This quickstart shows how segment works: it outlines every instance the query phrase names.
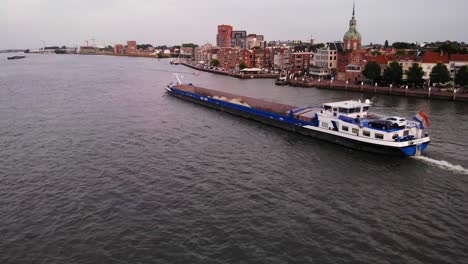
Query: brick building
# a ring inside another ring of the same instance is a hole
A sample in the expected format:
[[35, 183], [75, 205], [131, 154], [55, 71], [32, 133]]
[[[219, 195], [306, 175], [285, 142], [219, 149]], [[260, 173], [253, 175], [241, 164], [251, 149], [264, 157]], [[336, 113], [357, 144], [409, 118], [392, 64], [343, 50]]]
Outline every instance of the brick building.
[[114, 54], [121, 55], [123, 55], [125, 50], [123, 45], [121, 44], [116, 44], [114, 48]]
[[137, 45], [136, 41], [127, 41], [127, 53], [132, 53], [137, 51]]
[[253, 67], [264, 69], [271, 69], [273, 61], [272, 50], [267, 48], [262, 48], [264, 49], [255, 49], [253, 50], [254, 58], [254, 63]]
[[231, 46], [231, 40], [233, 28], [231, 25], [226, 25], [222, 24], [224, 25], [218, 25], [217, 42], [217, 46], [221, 48], [226, 48]]
[[238, 66], [239, 62], [238, 60], [239, 58], [239, 50], [237, 49], [232, 48], [228, 47], [229, 48], [221, 48], [218, 53], [217, 56], [218, 61], [219, 59], [219, 67], [221, 67], [227, 69], [234, 69]]
[[239, 64], [243, 62], [247, 65], [247, 68], [252, 68], [255, 64], [255, 57], [253, 52], [247, 49], [241, 49], [238, 54], [238, 60]]
[[294, 52], [290, 54], [290, 59], [291, 71], [295, 73], [301, 73], [308, 72], [309, 68], [310, 68], [312, 59], [314, 55], [312, 52]]

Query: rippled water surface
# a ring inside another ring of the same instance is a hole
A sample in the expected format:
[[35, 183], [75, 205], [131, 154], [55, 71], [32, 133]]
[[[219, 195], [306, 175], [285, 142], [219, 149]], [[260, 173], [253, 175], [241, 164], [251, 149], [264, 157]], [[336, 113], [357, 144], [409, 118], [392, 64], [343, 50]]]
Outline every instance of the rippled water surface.
[[241, 80], [204, 73], [194, 75], [192, 70], [183, 66], [170, 66], [167, 60], [97, 56], [59, 55], [31, 55], [21, 60], [9, 61], [1, 54], [0, 62], [0, 263], [468, 263], [468, 104], [378, 95], [375, 99], [375, 111], [411, 117], [420, 109], [430, 115], [432, 142], [424, 158], [393, 158], [354, 151], [234, 116], [165, 95], [163, 85], [173, 80], [172, 73], [178, 71], [184, 74], [184, 80], [208, 88], [297, 105], [317, 105], [328, 101], [367, 97], [363, 94], [305, 88], [276, 87], [271, 80]]

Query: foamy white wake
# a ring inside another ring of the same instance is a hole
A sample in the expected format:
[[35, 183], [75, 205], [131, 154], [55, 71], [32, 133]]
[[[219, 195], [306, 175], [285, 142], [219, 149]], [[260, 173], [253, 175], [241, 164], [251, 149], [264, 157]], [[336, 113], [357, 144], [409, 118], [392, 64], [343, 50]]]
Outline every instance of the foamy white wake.
[[446, 161], [442, 160], [437, 160], [424, 156], [413, 156], [414, 159], [420, 160], [428, 164], [447, 170], [457, 173], [465, 174], [468, 175], [468, 169], [463, 168], [461, 165], [456, 165]]

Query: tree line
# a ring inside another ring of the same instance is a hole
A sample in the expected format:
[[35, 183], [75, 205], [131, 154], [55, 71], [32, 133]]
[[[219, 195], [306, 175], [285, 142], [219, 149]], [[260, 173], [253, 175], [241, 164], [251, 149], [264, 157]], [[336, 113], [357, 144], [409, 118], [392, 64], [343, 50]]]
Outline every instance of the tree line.
[[[403, 83], [403, 74], [407, 75], [406, 82], [414, 86], [421, 86], [424, 82], [423, 78], [424, 74], [423, 68], [417, 63], [413, 63], [411, 67], [407, 71], [403, 72], [403, 68], [401, 64], [395, 61], [392, 62], [387, 65], [384, 70], [383, 75], [381, 75], [381, 66], [376, 62], [370, 61], [365, 66], [362, 72], [363, 76], [374, 83], [378, 82], [381, 83], [390, 83], [394, 85]], [[445, 64], [441, 63], [437, 63], [432, 69], [430, 75], [431, 84], [443, 84], [449, 82], [451, 79], [449, 71]], [[464, 86], [468, 86], [468, 67], [465, 65], [456, 72], [455, 79], [455, 83]]]

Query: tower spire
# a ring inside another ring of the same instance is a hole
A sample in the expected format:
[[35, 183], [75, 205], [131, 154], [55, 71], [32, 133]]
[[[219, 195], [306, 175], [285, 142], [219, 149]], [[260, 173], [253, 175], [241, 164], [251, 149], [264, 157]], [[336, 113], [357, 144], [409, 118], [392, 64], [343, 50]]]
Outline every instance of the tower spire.
[[353, 1], [353, 11], [352, 16], [354, 19], [355, 15], [355, 1]]

